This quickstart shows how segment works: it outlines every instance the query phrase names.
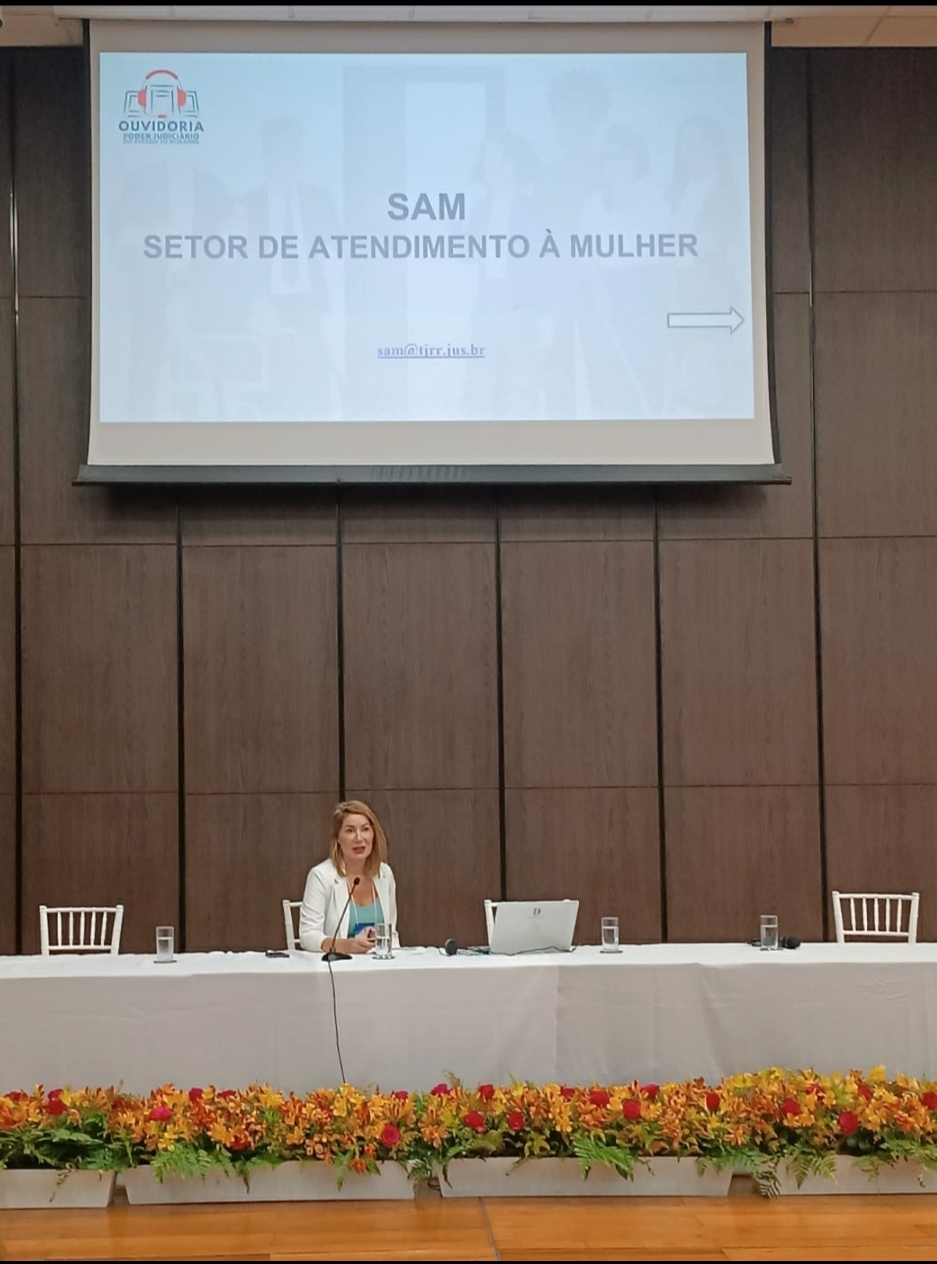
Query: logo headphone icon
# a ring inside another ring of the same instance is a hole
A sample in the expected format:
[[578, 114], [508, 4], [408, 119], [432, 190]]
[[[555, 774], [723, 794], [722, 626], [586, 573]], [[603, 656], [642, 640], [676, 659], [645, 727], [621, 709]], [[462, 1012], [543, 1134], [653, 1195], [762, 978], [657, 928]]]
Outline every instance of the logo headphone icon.
[[188, 96], [177, 75], [169, 69], [156, 69], [147, 74], [142, 85], [137, 94], [137, 100], [141, 109], [147, 110], [148, 92], [154, 86], [159, 86], [158, 81], [156, 85], [148, 83], [156, 76], [168, 76], [173, 82], [173, 89], [176, 108], [181, 109], [185, 106]]

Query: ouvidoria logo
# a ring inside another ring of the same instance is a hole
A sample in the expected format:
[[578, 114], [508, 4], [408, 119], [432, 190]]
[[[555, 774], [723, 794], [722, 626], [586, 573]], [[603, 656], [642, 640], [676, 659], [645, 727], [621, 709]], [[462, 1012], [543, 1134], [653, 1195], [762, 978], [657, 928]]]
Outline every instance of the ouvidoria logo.
[[146, 75], [140, 88], [125, 92], [123, 117], [118, 125], [126, 144], [196, 144], [205, 130], [200, 120], [197, 93], [185, 88], [176, 73], [167, 69], [155, 69]]

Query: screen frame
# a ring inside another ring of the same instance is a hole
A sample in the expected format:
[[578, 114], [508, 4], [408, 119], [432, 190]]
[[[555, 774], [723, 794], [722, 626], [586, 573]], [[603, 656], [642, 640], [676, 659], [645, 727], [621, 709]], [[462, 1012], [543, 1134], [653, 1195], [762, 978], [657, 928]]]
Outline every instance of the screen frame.
[[[74, 483], [96, 485], [372, 485], [376, 484], [529, 485], [788, 484], [792, 481], [782, 465], [777, 421], [772, 280], [772, 225], [769, 170], [770, 70], [771, 27], [769, 23], [719, 24], [719, 28], [748, 33], [762, 26], [761, 97], [763, 198], [762, 255], [760, 262], [753, 247], [752, 274], [754, 293], [763, 285], [766, 344], [765, 386], [773, 461], [762, 464], [709, 463], [693, 464], [405, 464], [263, 465], [247, 462], [239, 465], [98, 463], [81, 464]], [[89, 418], [89, 448], [97, 421], [98, 258], [98, 56], [101, 52], [146, 50], [145, 34], [165, 49], [178, 44], [178, 52], [256, 50], [255, 36], [261, 36], [262, 51], [285, 50], [296, 35], [296, 23], [228, 24], [224, 46], [220, 48], [217, 23], [188, 23], [173, 37], [177, 23], [135, 21], [131, 23], [93, 20], [86, 24], [92, 154], [92, 373]], [[395, 51], [440, 51], [439, 40], [451, 42], [452, 24], [386, 24], [315, 23], [305, 27], [318, 51]], [[622, 24], [566, 24], [549, 27], [501, 23], [487, 29], [514, 46], [507, 51], [545, 52], [550, 45], [568, 52], [586, 51], [609, 30], [621, 39]], [[630, 51], [655, 48], [655, 27], [629, 25]], [[672, 49], [673, 24], [658, 29]], [[457, 24], [477, 38], [480, 24]], [[102, 26], [107, 31], [101, 47], [95, 37]], [[446, 51], [472, 51], [470, 42]], [[760, 351], [756, 346], [756, 380]], [[710, 24], [704, 38], [713, 38]]]

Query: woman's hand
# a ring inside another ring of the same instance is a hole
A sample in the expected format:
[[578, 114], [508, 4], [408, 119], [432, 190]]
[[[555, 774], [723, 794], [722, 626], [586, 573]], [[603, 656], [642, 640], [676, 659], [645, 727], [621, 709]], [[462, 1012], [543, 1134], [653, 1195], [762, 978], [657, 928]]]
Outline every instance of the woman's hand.
[[373, 927], [366, 927], [357, 933], [354, 938], [351, 938], [346, 941], [348, 946], [347, 950], [353, 954], [363, 954], [368, 952], [374, 947], [375, 932]]

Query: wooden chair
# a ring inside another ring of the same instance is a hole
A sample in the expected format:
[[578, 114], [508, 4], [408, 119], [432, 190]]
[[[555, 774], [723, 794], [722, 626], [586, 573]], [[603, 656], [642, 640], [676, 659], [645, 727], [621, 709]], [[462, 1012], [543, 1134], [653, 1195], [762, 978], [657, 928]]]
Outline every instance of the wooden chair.
[[115, 955], [119, 952], [124, 906], [120, 905], [105, 907], [51, 907], [39, 905], [41, 952], [44, 956], [60, 952], [103, 952]]
[[302, 901], [290, 901], [286, 899], [282, 901], [287, 950], [292, 953], [301, 950], [301, 945], [294, 919], [294, 911], [298, 911], [301, 907]]
[[920, 893], [900, 894], [843, 893], [833, 890], [832, 895], [837, 942], [842, 943], [850, 939], [882, 939], [916, 943]]

